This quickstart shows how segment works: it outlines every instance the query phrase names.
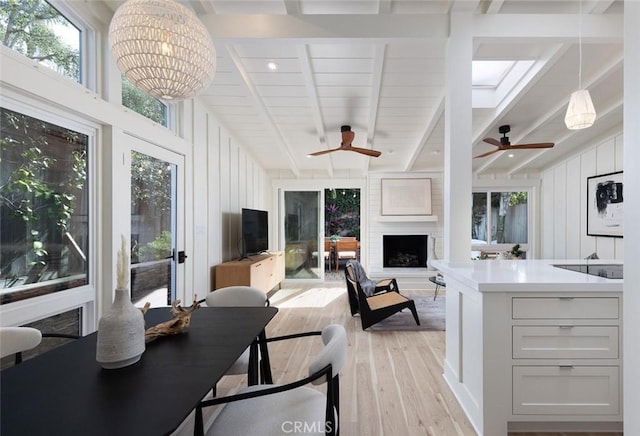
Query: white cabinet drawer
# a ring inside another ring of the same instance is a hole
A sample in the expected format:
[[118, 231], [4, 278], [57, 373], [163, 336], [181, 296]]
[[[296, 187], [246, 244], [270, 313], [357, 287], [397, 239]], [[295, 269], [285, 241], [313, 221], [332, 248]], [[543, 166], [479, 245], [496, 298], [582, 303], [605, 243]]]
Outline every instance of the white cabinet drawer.
[[513, 366], [513, 414], [536, 415], [616, 415], [620, 413], [619, 400], [619, 368], [615, 366], [581, 366], [569, 367], [547, 366]]
[[584, 319], [619, 319], [619, 311], [618, 298], [614, 297], [578, 297], [574, 298], [554, 297], [545, 298], [531, 297], [514, 297], [512, 300], [512, 315], [513, 319], [561, 319], [565, 318]]
[[569, 359], [576, 358], [591, 358], [595, 359], [606, 358], [618, 358], [619, 351], [618, 326], [513, 326], [513, 358], [565, 358]]

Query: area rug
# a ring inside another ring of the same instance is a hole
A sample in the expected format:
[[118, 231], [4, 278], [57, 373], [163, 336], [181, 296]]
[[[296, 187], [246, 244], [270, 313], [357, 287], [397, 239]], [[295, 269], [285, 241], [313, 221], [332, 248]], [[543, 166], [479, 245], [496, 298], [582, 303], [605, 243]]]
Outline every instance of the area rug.
[[416, 325], [413, 315], [409, 309], [405, 309], [374, 325], [368, 328], [368, 330], [375, 331], [445, 331], [445, 315], [446, 299], [444, 295], [439, 295], [434, 302], [433, 296], [416, 296], [410, 297], [414, 300], [420, 321], [420, 325]]

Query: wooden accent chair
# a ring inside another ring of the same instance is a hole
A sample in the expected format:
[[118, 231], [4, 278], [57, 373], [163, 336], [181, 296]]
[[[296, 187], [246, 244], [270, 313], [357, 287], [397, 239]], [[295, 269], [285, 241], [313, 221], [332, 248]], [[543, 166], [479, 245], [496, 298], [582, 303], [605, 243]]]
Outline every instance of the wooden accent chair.
[[330, 271], [332, 270], [333, 252], [333, 245], [331, 239], [325, 236], [324, 241], [324, 259], [328, 266], [328, 270]]
[[406, 308], [410, 310], [417, 324], [420, 325], [414, 301], [400, 294], [397, 283], [395, 278], [381, 280], [376, 282], [368, 278], [359, 261], [349, 260], [345, 268], [345, 275], [350, 307], [352, 316], [359, 313], [363, 330], [396, 313]]
[[335, 261], [336, 271], [339, 270], [340, 260], [347, 259], [351, 259], [358, 260], [358, 251], [359, 245], [358, 241], [354, 238], [343, 238], [335, 242]]

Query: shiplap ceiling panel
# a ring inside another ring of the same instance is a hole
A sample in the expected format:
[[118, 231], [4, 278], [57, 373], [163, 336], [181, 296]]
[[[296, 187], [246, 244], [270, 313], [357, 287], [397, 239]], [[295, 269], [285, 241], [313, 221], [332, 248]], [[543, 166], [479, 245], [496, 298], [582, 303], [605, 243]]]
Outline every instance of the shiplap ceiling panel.
[[[452, 11], [472, 13], [473, 60], [530, 60], [518, 77], [510, 76], [499, 88], [473, 92], [472, 125], [473, 155], [493, 149], [481, 140], [487, 136], [498, 137], [499, 125], [510, 124], [512, 142], [555, 142], [557, 146], [544, 152], [520, 151], [511, 159], [499, 153], [472, 161], [474, 176], [485, 178], [504, 173], [514, 177], [534, 176], [560, 156], [568, 155], [590, 140], [596, 140], [621, 125], [622, 77], [622, 14], [624, 1], [618, 0], [584, 0], [582, 84], [590, 90], [599, 115], [594, 126], [584, 131], [568, 131], [563, 122], [568, 97], [578, 87], [578, 2], [574, 0], [537, 1], [533, 0], [327, 0], [184, 0], [210, 29], [218, 56], [217, 72], [211, 86], [199, 97], [265, 170], [298, 176], [348, 172], [353, 176], [369, 171], [439, 170], [444, 156], [444, 110], [448, 84], [446, 72]], [[369, 158], [345, 151], [316, 158], [306, 158], [308, 152], [340, 146], [342, 124], [350, 124], [356, 134], [354, 145], [381, 149], [382, 157]], [[122, 1], [104, 1], [104, 5], [114, 11]], [[471, 84], [452, 83], [453, 90], [463, 89]], [[279, 65], [275, 72], [268, 69], [269, 60]], [[458, 120], [449, 123], [455, 130]]]

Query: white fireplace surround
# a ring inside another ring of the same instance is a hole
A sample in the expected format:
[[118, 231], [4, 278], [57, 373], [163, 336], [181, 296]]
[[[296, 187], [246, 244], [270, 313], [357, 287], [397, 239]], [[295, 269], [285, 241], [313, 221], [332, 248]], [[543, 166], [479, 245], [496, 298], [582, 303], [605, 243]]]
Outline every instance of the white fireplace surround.
[[435, 253], [439, 260], [443, 258], [442, 250], [444, 246], [442, 241], [443, 233], [442, 221], [444, 216], [443, 195], [443, 178], [441, 173], [423, 172], [425, 173], [412, 173], [410, 177], [415, 178], [427, 177], [432, 179], [432, 215], [427, 217], [407, 216], [400, 216], [394, 217], [381, 215], [381, 178], [390, 178], [407, 177], [407, 174], [399, 173], [382, 173], [369, 175], [368, 183], [368, 229], [365, 261], [368, 274], [371, 278], [379, 279], [391, 277], [396, 278], [401, 289], [423, 290], [432, 288], [432, 284], [428, 281], [428, 277], [436, 274], [436, 271], [428, 271], [426, 267], [414, 268], [383, 268], [383, 235], [409, 235], [414, 234], [429, 235], [435, 238]]

